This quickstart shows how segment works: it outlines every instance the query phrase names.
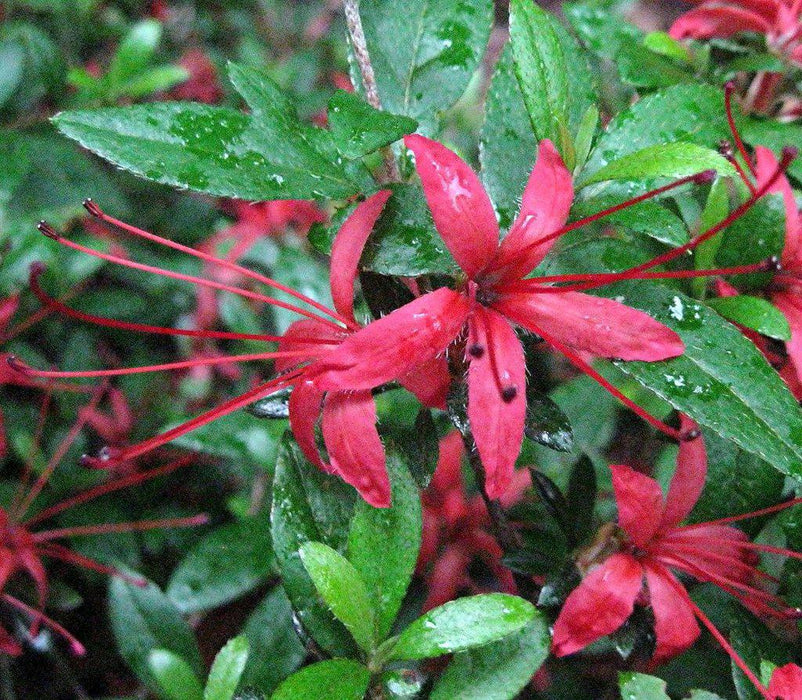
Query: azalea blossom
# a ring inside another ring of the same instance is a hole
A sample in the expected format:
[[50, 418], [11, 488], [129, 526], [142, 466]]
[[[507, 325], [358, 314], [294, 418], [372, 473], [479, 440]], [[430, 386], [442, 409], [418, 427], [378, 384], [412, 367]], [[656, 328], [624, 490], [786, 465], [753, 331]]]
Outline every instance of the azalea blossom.
[[775, 54], [782, 56], [798, 65], [802, 65], [802, 2], [798, 0], [689, 0], [698, 6], [680, 16], [671, 27], [669, 33], [675, 39], [693, 38], [698, 39], [707, 39], [715, 37], [728, 38], [743, 32], [753, 32], [765, 35], [768, 49]]
[[[464, 590], [476, 595], [487, 589], [475, 581], [470, 572], [471, 563], [478, 558], [486, 565], [497, 581], [499, 590], [509, 593], [518, 593], [511, 572], [500, 562], [504, 551], [489, 531], [490, 523], [487, 509], [480, 495], [467, 496], [461, 470], [464, 447], [462, 437], [456, 429], [440, 440], [438, 463], [430, 484], [422, 494], [423, 516], [422, 540], [416, 571], [426, 579], [428, 594], [422, 608], [424, 612], [439, 606], [455, 598]], [[511, 506], [530, 484], [528, 471], [522, 470], [516, 473], [513, 484], [506, 492], [502, 501], [503, 506]]]
[[626, 360], [656, 361], [680, 355], [685, 347], [677, 334], [647, 314], [613, 300], [587, 295], [582, 291], [620, 280], [705, 275], [712, 271], [660, 273], [646, 270], [675, 258], [727, 226], [755, 202], [741, 206], [720, 223], [683, 245], [623, 273], [524, 278], [539, 264], [562, 234], [687, 182], [709, 181], [711, 172], [688, 177], [583, 220], [565, 225], [574, 196], [571, 176], [550, 140], [540, 142], [537, 160], [524, 191], [519, 215], [502, 241], [493, 207], [477, 176], [463, 160], [443, 145], [419, 135], [405, 136], [405, 145], [415, 154], [416, 166], [438, 232], [463, 272], [454, 289], [444, 287], [428, 293], [372, 323], [343, 342], [338, 350], [317, 363], [315, 385], [321, 390], [366, 390], [400, 377], [454, 348], [468, 363], [468, 415], [474, 439], [486, 473], [486, 490], [491, 499], [501, 496], [510, 483], [522, 441], [526, 406], [524, 352], [513, 327], [517, 326], [536, 334], [648, 421], [674, 438], [682, 437], [626, 398], [581, 358], [581, 353]]
[[[697, 524], [679, 525], [692, 510], [703, 489], [707, 471], [707, 456], [702, 436], [680, 444], [676, 470], [665, 498], [657, 481], [624, 465], [611, 465], [613, 485], [618, 512], [617, 528], [604, 528], [604, 544], [594, 543], [590, 557], [579, 556], [585, 578], [568, 596], [554, 625], [553, 650], [557, 656], [572, 654], [620, 627], [632, 613], [636, 602], [649, 605], [654, 615], [655, 645], [653, 660], [658, 664], [686, 650], [701, 634], [697, 619], [705, 625], [759, 689], [760, 683], [705, 614], [692, 600], [674, 572], [681, 572], [699, 581], [712, 583], [733, 596], [756, 614], [782, 619], [799, 618], [800, 611], [789, 607], [777, 596], [765, 590], [765, 585], [777, 581], [757, 568], [759, 552], [777, 553], [800, 559], [802, 554], [750, 542], [744, 532], [728, 525], [733, 522], [774, 512], [801, 502], [797, 499], [755, 512]], [[693, 424], [683, 416], [685, 429], [693, 429]]]
[[[35, 450], [27, 462], [18, 490], [10, 502], [0, 506], [0, 599], [23, 614], [31, 620], [31, 635], [44, 624], [66, 639], [75, 653], [83, 654], [83, 645], [63, 627], [42, 613], [47, 601], [49, 585], [44, 559], [51, 558], [82, 568], [119, 577], [137, 585], [143, 585], [143, 581], [67, 548], [58, 541], [75, 536], [87, 536], [175, 527], [196, 526], [207, 522], [207, 516], [203, 515], [182, 518], [58, 527], [41, 527], [66, 510], [97, 498], [168, 474], [190, 463], [192, 456], [186, 456], [156, 468], [102, 484], [37, 511], [31, 509], [57, 467], [96, 409], [103, 392], [101, 388], [95, 390], [89, 404], [79, 411], [79, 416], [38, 476], [33, 473], [32, 464]], [[27, 574], [35, 588], [37, 603], [36, 609], [4, 591], [8, 581], [19, 574]], [[0, 651], [14, 655], [21, 654], [22, 648], [18, 641], [0, 626]], [[45, 398], [35, 439], [38, 444], [49, 401]]]
[[773, 672], [768, 687], [768, 693], [771, 698], [775, 700], [802, 700], [802, 668], [793, 663], [789, 663], [781, 667], [776, 668]]

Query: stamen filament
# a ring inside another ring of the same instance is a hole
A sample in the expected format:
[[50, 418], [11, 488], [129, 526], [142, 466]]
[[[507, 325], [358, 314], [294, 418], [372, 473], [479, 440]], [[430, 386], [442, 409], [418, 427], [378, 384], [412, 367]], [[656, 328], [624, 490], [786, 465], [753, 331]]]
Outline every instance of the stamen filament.
[[209, 517], [204, 514], [189, 517], [118, 523], [108, 523], [97, 525], [79, 526], [48, 530], [32, 533], [33, 541], [40, 542], [68, 537], [139, 531], [164, 528], [191, 527], [208, 523]]
[[729, 80], [725, 85], [725, 109], [727, 121], [737, 149], [750, 171], [753, 177], [756, 176], [756, 171], [749, 157], [743, 142], [737, 130], [732, 111], [732, 95], [735, 89], [735, 83]]
[[86, 649], [77, 638], [62, 626], [52, 619], [16, 598], [4, 593], [2, 595], [3, 600], [12, 606], [32, 616], [52, 629], [58, 634], [68, 641], [73, 652], [77, 655], [85, 655]]
[[11, 502], [8, 508], [8, 512], [12, 512], [18, 507], [28, 485], [33, 470], [32, 466], [36, 455], [40, 448], [45, 422], [52, 398], [52, 389], [48, 387], [42, 402], [32, 443], [31, 448], [24, 463], [23, 471]]
[[188, 254], [192, 256], [236, 272], [275, 289], [283, 292], [309, 305], [328, 316], [350, 327], [355, 327], [349, 321], [332, 310], [301, 293], [274, 280], [226, 259], [222, 259], [143, 230], [108, 215], [104, 212], [90, 199], [84, 200], [84, 206], [90, 214], [109, 224], [116, 226], [134, 235]]
[[57, 233], [54, 229], [44, 222], [40, 222], [39, 229], [46, 235], [62, 245], [77, 251], [121, 266], [170, 278], [235, 294], [281, 308], [329, 325], [338, 330], [342, 330], [342, 326], [327, 318], [296, 306], [249, 290], [222, 283], [164, 269], [125, 259], [115, 255], [101, 252], [74, 242]]
[[100, 563], [95, 560], [72, 551], [56, 543], [48, 543], [37, 546], [37, 551], [46, 556], [52, 557], [73, 565], [95, 571], [102, 574], [117, 577], [133, 585], [140, 587], [147, 585], [144, 579], [131, 576], [120, 570], [114, 567]]
[[693, 530], [711, 525], [723, 525], [765, 515], [768, 515], [802, 503], [802, 497], [798, 497], [763, 509], [739, 515], [730, 516], [716, 520], [700, 523], [681, 526], [676, 529], [679, 531], [686, 531]]

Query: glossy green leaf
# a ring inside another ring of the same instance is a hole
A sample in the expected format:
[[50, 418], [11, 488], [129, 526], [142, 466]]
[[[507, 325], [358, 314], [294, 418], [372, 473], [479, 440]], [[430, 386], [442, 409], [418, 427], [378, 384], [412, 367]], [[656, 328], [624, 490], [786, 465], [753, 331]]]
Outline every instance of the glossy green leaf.
[[458, 653], [435, 685], [430, 696], [431, 700], [511, 700], [517, 696], [548, 656], [551, 642], [547, 621], [540, 612], [523, 629], [500, 640], [478, 648]]
[[[421, 122], [420, 131], [430, 136], [435, 136], [437, 116], [455, 103], [467, 87], [484, 54], [492, 23], [492, 2], [488, 0], [411, 0], [401, 3], [389, 3], [382, 0], [361, 0], [359, 7], [369, 52], [375, 74], [383, 109], [392, 113], [411, 117]], [[356, 64], [352, 61], [352, 82], [361, 91], [361, 80]]]
[[[782, 123], [772, 119], [759, 119], [754, 116], [743, 120], [740, 131], [742, 138], [753, 147], [760, 145], [770, 148], [778, 157], [785, 146], [794, 146], [802, 143], [802, 126], [798, 123]], [[797, 157], [790, 165], [787, 172], [802, 183], [802, 158]]]
[[780, 311], [765, 299], [744, 295], [708, 299], [707, 304], [728, 320], [739, 325], [752, 329], [766, 336], [780, 340], [787, 341], [791, 339], [791, 331], [788, 322]]
[[593, 183], [608, 180], [637, 180], [647, 178], [664, 177], [677, 179], [712, 169], [717, 171], [721, 175], [736, 175], [734, 166], [722, 156], [714, 150], [691, 143], [676, 142], [663, 145], [650, 146], [611, 162], [587, 178], [579, 178], [578, 187], [584, 187]]
[[330, 700], [334, 698], [338, 700], [362, 700], [370, 684], [370, 671], [357, 662], [347, 659], [333, 659], [312, 664], [292, 675], [283, 682], [272, 696], [270, 700]]
[[323, 542], [341, 551], [345, 550], [350, 519], [354, 502], [354, 491], [337, 477], [324, 474], [305, 459], [288, 432], [281, 445], [275, 471], [271, 517], [273, 546], [285, 589], [300, 622], [322, 647], [340, 655], [354, 654], [355, 649], [347, 630], [334, 618], [326, 605], [322, 603], [298, 553], [302, 544], [308, 540]]
[[387, 467], [391, 480], [392, 504], [390, 508], [374, 508], [361, 500], [357, 502], [349, 536], [348, 552], [350, 561], [358, 572], [365, 585], [375, 611], [376, 637], [380, 641], [387, 636], [398, 612], [412, 577], [420, 548], [422, 521], [420, 498], [417, 487], [403, 461], [400, 452], [388, 449]]
[[685, 62], [689, 61], [690, 55], [689, 51], [683, 44], [671, 37], [668, 33], [660, 31], [654, 31], [646, 35], [643, 40], [643, 45], [647, 48], [654, 52], [674, 59], [681, 62]]
[[[717, 178], [711, 187], [700, 217], [699, 231], [707, 230], [726, 218], [729, 213], [730, 206], [727, 180]], [[694, 254], [694, 265], [696, 269], [712, 269], [715, 265], [715, 258], [722, 241], [722, 234], [719, 233], [696, 247]], [[693, 296], [704, 300], [710, 280], [703, 277], [691, 280], [691, 286], [693, 290]]]
[[300, 666], [306, 655], [306, 648], [301, 642], [294, 629], [292, 608], [282, 587], [277, 585], [262, 601], [256, 608], [246, 622], [242, 631], [249, 642], [250, 654], [241, 679], [241, 685], [260, 688], [265, 692], [270, 692], [285, 678]]
[[592, 532], [594, 509], [597, 493], [597, 482], [595, 470], [591, 461], [588, 457], [583, 455], [572, 468], [569, 480], [566, 496], [570, 511], [573, 517], [570, 541], [573, 547], [589, 538]]
[[163, 649], [174, 653], [186, 662], [194, 673], [199, 675], [202, 667], [200, 655], [193, 632], [167, 596], [163, 594], [155, 584], [148, 582], [146, 587], [141, 588], [118, 578], [112, 578], [109, 587], [109, 617], [120, 654], [140, 679], [155, 688], [155, 680], [150, 671], [149, 656], [154, 649]]
[[172, 575], [166, 593], [182, 613], [187, 613], [205, 610], [224, 604], [255, 588], [269, 577], [275, 568], [270, 536], [270, 524], [266, 515], [262, 514], [248, 519], [222, 526], [208, 534], [185, 556]]
[[328, 104], [327, 116], [332, 137], [343, 154], [349, 158], [358, 158], [396, 141], [406, 134], [414, 132], [417, 127], [417, 121], [409, 117], [399, 116], [375, 109], [357, 95], [341, 90], [333, 95]]
[[573, 146], [569, 132], [568, 119], [568, 108], [569, 92], [567, 77], [566, 57], [554, 27], [556, 19], [537, 5], [526, 0], [510, 0], [510, 36], [515, 62], [515, 68], [524, 101], [537, 139], [549, 138], [571, 167], [573, 159]]
[[344, 624], [360, 647], [365, 651], [371, 651], [375, 645], [375, 626], [376, 616], [374, 604], [359, 571], [344, 557], [331, 547], [319, 542], [305, 542], [299, 550], [301, 559], [317, 590], [336, 618]]
[[419, 659], [439, 656], [481, 646], [501, 639], [520, 630], [530, 622], [537, 614], [534, 606], [523, 598], [501, 593], [492, 593], [457, 599], [431, 610], [416, 620], [401, 633], [389, 649], [389, 659]]
[[659, 678], [642, 673], [628, 672], [619, 672], [619, 684], [622, 700], [670, 700], [666, 692], [666, 682]]
[[161, 689], [159, 696], [164, 700], [204, 700], [203, 689], [197, 677], [188, 664], [181, 657], [166, 649], [155, 649], [148, 655], [148, 665], [153, 676], [157, 681]]
[[203, 695], [203, 700], [231, 700], [237, 688], [249, 655], [249, 642], [245, 636], [239, 636], [230, 640], [216, 655], [209, 673], [206, 686]]
[[497, 211], [502, 229], [508, 228], [512, 223], [519, 209], [519, 201], [535, 162], [538, 142], [529, 119], [515, 72], [511, 47], [505, 47], [497, 64], [489, 87], [485, 105], [485, 118], [480, 134], [480, 157], [482, 181]]
[[527, 404], [524, 430], [526, 437], [546, 447], [563, 452], [571, 452], [573, 445], [573, 435], [570, 421], [558, 406], [546, 396], [539, 394], [533, 389], [527, 388]]

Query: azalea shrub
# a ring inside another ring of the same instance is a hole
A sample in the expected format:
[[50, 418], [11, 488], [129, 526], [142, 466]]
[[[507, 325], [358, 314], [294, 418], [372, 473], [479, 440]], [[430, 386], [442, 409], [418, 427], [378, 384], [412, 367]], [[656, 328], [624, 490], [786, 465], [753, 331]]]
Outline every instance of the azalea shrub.
[[573, 0], [547, 10], [530, 0], [127, 2], [0, 2], [0, 455], [0, 694], [4, 698], [157, 698], [161, 700], [470, 699], [801, 699], [802, 689], [802, 88], [801, 0], [694, 0], [682, 6], [618, 0]]

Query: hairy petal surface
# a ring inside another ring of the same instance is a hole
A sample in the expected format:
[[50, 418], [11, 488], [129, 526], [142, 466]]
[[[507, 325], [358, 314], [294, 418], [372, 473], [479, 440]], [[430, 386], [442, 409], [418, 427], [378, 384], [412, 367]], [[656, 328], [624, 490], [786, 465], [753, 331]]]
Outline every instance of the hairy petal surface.
[[366, 242], [388, 199], [392, 195], [392, 190], [381, 190], [359, 204], [343, 224], [334, 240], [331, 252], [330, 283], [333, 302], [336, 310], [350, 321], [355, 322], [353, 309], [354, 287], [359, 262]]
[[676, 333], [647, 314], [610, 299], [597, 297], [577, 292], [551, 293], [535, 293], [515, 292], [503, 294], [492, 306], [519, 325], [536, 333], [539, 327], [556, 339], [578, 350], [589, 352], [598, 356], [628, 360], [656, 361], [682, 355], [685, 345]]
[[325, 393], [316, 388], [311, 381], [306, 380], [299, 383], [294, 387], [289, 400], [289, 424], [298, 445], [307, 459], [321, 469], [329, 473], [333, 471], [332, 467], [323, 461], [318, 450], [315, 434], [315, 427], [321, 412], [321, 406]]
[[323, 410], [322, 426], [324, 439], [332, 467], [345, 481], [355, 487], [364, 500], [375, 507], [389, 507], [391, 500], [389, 479], [386, 469], [384, 450], [376, 428], [377, 417], [374, 400], [370, 391], [330, 392], [326, 397]]
[[659, 528], [664, 507], [662, 491], [658, 482], [626, 465], [611, 465], [612, 480], [618, 512], [618, 523], [630, 537], [636, 546], [643, 548], [649, 543]]
[[522, 346], [509, 322], [497, 312], [478, 306], [472, 311], [470, 344], [475, 344], [483, 349], [481, 356], [469, 356], [470, 362], [468, 374], [468, 415], [472, 433], [485, 470], [486, 490], [490, 498], [499, 498], [510, 484], [522, 442], [526, 408], [525, 389], [525, 360]]
[[661, 663], [689, 648], [701, 633], [692, 609], [678, 590], [681, 585], [670, 572], [660, 566], [645, 561], [644, 568], [651, 604], [655, 619], [656, 645], [652, 662]]
[[781, 667], [776, 668], [772, 674], [768, 689], [771, 696], [788, 700], [802, 700], [802, 668], [793, 663], [789, 663]]
[[447, 288], [442, 288], [418, 298], [368, 325], [347, 338], [338, 349], [310, 367], [310, 373], [319, 389], [327, 390], [343, 390], [368, 389], [407, 375], [417, 367], [442, 353], [460, 332], [468, 315], [469, 303], [465, 297]]
[[565, 223], [568, 217], [574, 193], [571, 175], [551, 142], [547, 139], [540, 142], [537, 160], [524, 190], [520, 212], [483, 277], [496, 278], [506, 280], [522, 278], [538, 265], [556, 242], [556, 237], [537, 246], [538, 240], [560, 229]]
[[[701, 436], [693, 440], [688, 440], [680, 442], [676, 469], [670, 484], [665, 507], [660, 525], [661, 529], [676, 526], [688, 516], [699, 498], [704, 487], [707, 473], [707, 455], [703, 438]], [[685, 433], [699, 427], [687, 416], [681, 415], [681, 431]]]
[[437, 142], [414, 133], [404, 138], [404, 143], [415, 155], [416, 168], [437, 230], [458, 264], [470, 278], [474, 278], [487, 264], [496, 252], [498, 245], [499, 231], [494, 209], [487, 194], [473, 170], [454, 152]]
[[632, 613], [635, 600], [642, 587], [643, 570], [640, 564], [631, 556], [618, 553], [612, 555], [602, 564], [588, 574], [582, 582], [568, 597], [555, 623], [552, 644], [555, 655], [564, 656], [575, 652], [620, 627]]
[[436, 357], [422, 363], [405, 376], [399, 379], [399, 383], [406, 389], [415, 395], [422, 404], [431, 408], [446, 409], [446, 399], [451, 382], [451, 378], [446, 357]]

